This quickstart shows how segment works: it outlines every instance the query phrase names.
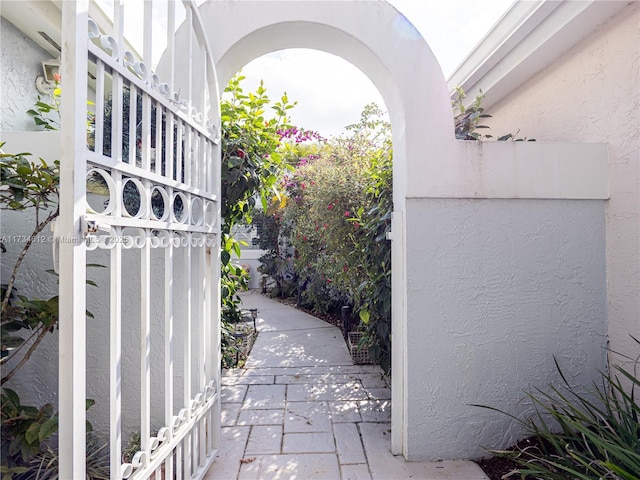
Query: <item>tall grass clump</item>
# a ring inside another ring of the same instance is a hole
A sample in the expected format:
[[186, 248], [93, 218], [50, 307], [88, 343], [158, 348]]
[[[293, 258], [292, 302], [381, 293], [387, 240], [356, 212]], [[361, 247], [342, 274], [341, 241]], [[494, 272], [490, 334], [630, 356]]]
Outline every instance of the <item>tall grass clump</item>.
[[[531, 438], [512, 450], [492, 450], [493, 454], [513, 460], [519, 466], [503, 478], [558, 480], [577, 479], [581, 480], [602, 479], [640, 480], [640, 405], [636, 397], [640, 388], [640, 379], [638, 375], [640, 356], [634, 360], [631, 370], [615, 365], [610, 373], [600, 372], [600, 383], [594, 382], [591, 389], [585, 391], [569, 384], [556, 360], [556, 366], [563, 382], [559, 388], [551, 386], [549, 392], [536, 389], [526, 395], [534, 404], [537, 413], [531, 419], [523, 420], [493, 407], [479, 406], [507, 414], [521, 424]], [[634, 339], [640, 348], [640, 341]]]

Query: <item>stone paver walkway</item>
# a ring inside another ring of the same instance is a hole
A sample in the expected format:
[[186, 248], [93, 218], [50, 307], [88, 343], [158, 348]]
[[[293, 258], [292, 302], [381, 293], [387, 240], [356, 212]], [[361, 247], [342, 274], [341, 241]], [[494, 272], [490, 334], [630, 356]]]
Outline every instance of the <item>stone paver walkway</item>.
[[401, 456], [393, 456], [390, 451], [390, 390], [378, 366], [354, 366], [339, 328], [252, 291], [243, 294], [243, 308], [259, 308], [257, 327], [259, 333], [245, 368], [223, 371], [222, 388], [222, 444], [215, 461], [204, 479], [250, 480], [379, 480], [414, 479], [437, 480], [488, 480], [480, 468], [473, 462], [405, 462]]

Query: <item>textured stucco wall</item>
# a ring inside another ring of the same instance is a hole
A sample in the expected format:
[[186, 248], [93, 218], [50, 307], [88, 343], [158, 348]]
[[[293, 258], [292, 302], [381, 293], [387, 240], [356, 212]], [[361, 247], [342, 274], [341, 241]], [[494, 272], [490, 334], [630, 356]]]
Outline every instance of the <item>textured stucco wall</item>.
[[32, 108], [38, 97], [38, 93], [35, 87], [36, 76], [42, 75], [42, 68], [41, 61], [49, 59], [51, 55], [25, 36], [3, 17], [0, 17], [0, 62], [1, 66], [0, 87], [0, 131], [9, 130], [23, 131], [28, 130], [36, 130], [32, 117], [26, 115], [26, 111]]
[[631, 2], [628, 6], [555, 62], [489, 110], [494, 117], [485, 121], [496, 135], [520, 129], [521, 134], [540, 141], [561, 142], [605, 142], [609, 144], [609, 172], [611, 197], [606, 206], [607, 274], [609, 337], [611, 349], [634, 357], [640, 354], [638, 346], [629, 335], [640, 338], [640, 77], [640, 2]]
[[604, 204], [601, 200], [410, 199], [407, 211], [408, 284], [407, 371], [409, 460], [470, 458], [486, 455], [482, 447], [507, 447], [522, 433], [510, 418], [469, 405], [484, 404], [516, 414], [531, 412], [531, 406], [519, 403], [525, 389], [560, 382], [552, 361], [555, 355], [571, 382], [587, 385], [605, 365], [606, 320]]

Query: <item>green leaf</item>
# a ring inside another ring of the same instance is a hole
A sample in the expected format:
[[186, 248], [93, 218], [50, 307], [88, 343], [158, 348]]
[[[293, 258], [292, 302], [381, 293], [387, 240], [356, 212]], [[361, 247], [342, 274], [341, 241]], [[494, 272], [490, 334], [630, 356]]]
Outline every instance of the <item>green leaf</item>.
[[38, 441], [39, 437], [39, 430], [41, 425], [37, 422], [33, 422], [27, 429], [25, 433], [25, 439], [29, 444], [33, 444], [33, 443]]
[[51, 435], [57, 431], [58, 427], [58, 417], [54, 416], [45, 421], [40, 427], [38, 433], [38, 437], [40, 442], [44, 441]]
[[[23, 344], [26, 340], [21, 337], [17, 337], [13, 336], [5, 335], [3, 331], [2, 340], [2, 346], [3, 350], [6, 349], [11, 349], [16, 348]], [[3, 330], [5, 329], [5, 326], [3, 326]]]
[[367, 309], [363, 309], [359, 311], [359, 317], [363, 324], [367, 325], [369, 323], [370, 317], [370, 313]]
[[16, 392], [8, 388], [4, 387], [3, 388], [3, 393], [4, 393], [11, 404], [17, 407], [20, 406], [20, 401], [19, 397]]

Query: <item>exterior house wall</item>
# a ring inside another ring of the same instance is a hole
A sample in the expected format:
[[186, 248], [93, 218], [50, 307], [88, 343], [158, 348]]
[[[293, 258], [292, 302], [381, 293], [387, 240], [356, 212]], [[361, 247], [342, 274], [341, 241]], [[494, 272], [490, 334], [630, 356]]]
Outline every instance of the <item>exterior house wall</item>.
[[[60, 139], [58, 132], [38, 132], [32, 117], [25, 113], [35, 105], [39, 95], [35, 87], [36, 76], [42, 75], [41, 61], [49, 59], [51, 55], [26, 36], [4, 17], [0, 17], [0, 63], [2, 73], [0, 77], [0, 142], [6, 142], [3, 148], [6, 153], [27, 152], [32, 154], [31, 161], [41, 157], [48, 161], [59, 159]], [[21, 397], [25, 405], [57, 404], [58, 347], [57, 330], [45, 337], [31, 358], [9, 384]], [[57, 295], [57, 282], [55, 277], [45, 271], [53, 269], [52, 235], [50, 230], [44, 230], [33, 244], [23, 262], [15, 284], [17, 293], [46, 299]], [[24, 244], [24, 237], [31, 235], [35, 224], [35, 212], [31, 209], [23, 212], [1, 211], [0, 229], [7, 252], [1, 254], [2, 283], [6, 283], [17, 258]], [[15, 363], [3, 364], [3, 374], [7, 373]], [[20, 377], [31, 379], [28, 385], [20, 381]]]
[[640, 337], [640, 123], [640, 2], [628, 2], [630, 4], [556, 61], [488, 110], [493, 117], [483, 122], [491, 127], [494, 136], [520, 129], [520, 135], [546, 142], [601, 142], [609, 144], [609, 168], [610, 198], [606, 203], [606, 252], [609, 337], [610, 349], [636, 358], [640, 349], [630, 336]]
[[0, 131], [13, 130], [21, 131], [36, 130], [33, 119], [24, 113], [33, 107], [38, 97], [38, 93], [35, 87], [36, 76], [42, 75], [42, 68], [41, 61], [49, 59], [51, 55], [22, 33], [12, 24], [3, 17], [0, 17], [0, 45], [2, 45], [0, 56], [1, 73], [0, 80]]

